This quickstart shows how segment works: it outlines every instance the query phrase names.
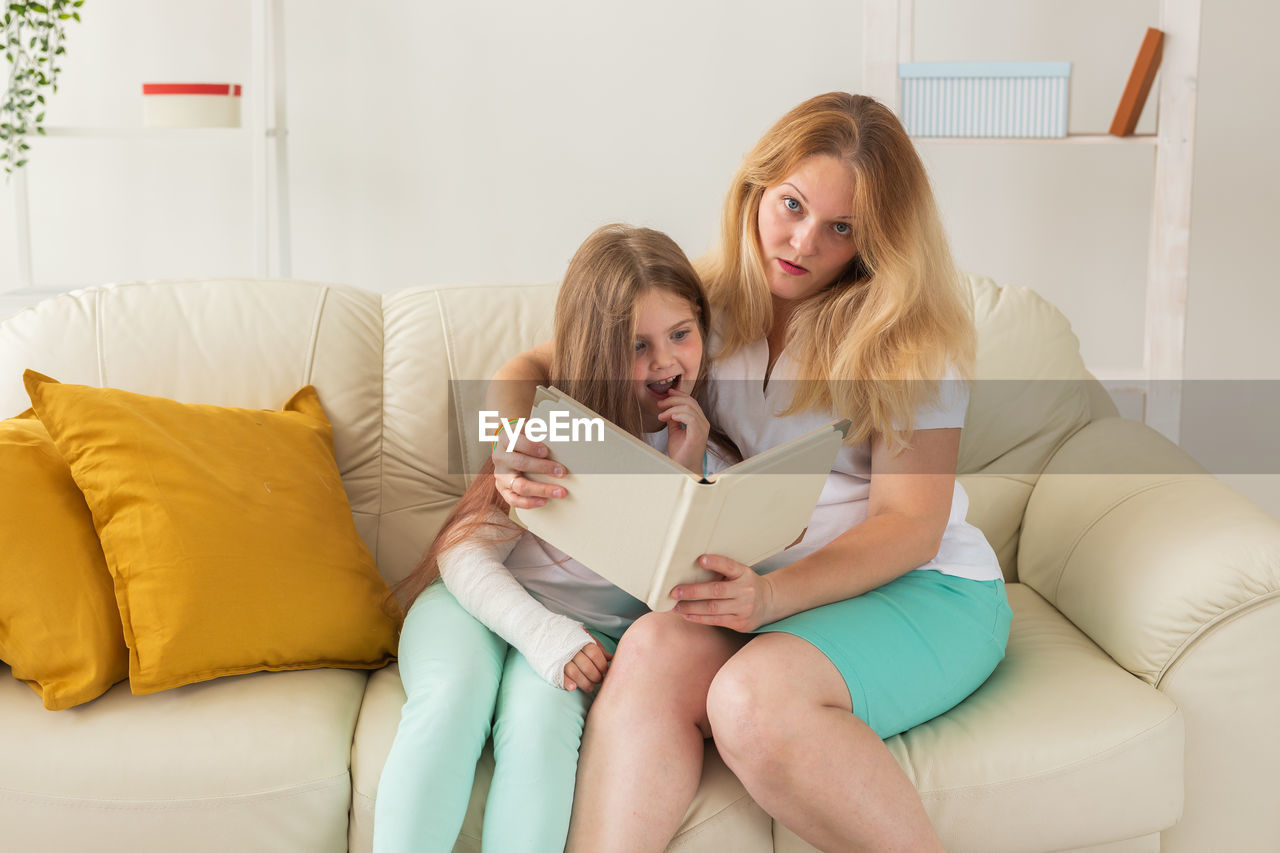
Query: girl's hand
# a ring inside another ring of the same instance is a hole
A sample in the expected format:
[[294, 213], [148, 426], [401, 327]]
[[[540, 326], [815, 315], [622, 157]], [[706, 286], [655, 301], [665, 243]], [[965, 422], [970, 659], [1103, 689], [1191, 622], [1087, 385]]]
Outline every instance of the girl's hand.
[[709, 422], [696, 400], [689, 393], [673, 387], [666, 397], [657, 401], [658, 419], [667, 423], [668, 445], [668, 455], [679, 464], [700, 475], [703, 471], [703, 460], [710, 429]]
[[704, 555], [699, 560], [699, 565], [722, 576], [722, 580], [676, 586], [670, 595], [678, 601], [674, 609], [688, 621], [725, 627], [744, 634], [777, 619], [771, 612], [773, 601], [773, 590], [768, 577], [757, 574], [751, 567], [724, 556]]
[[549, 498], [563, 498], [568, 493], [565, 488], [555, 484], [541, 483], [526, 477], [526, 473], [539, 473], [561, 478], [567, 473], [563, 465], [549, 458], [549, 451], [545, 445], [530, 440], [522, 434], [518, 438], [512, 450], [507, 452], [504, 438], [495, 443], [491, 456], [494, 463], [494, 480], [500, 495], [510, 506], [528, 509], [543, 506]]
[[582, 648], [564, 668], [564, 677], [565, 689], [571, 691], [579, 689], [589, 693], [594, 691], [595, 687], [602, 682], [612, 657], [593, 636], [590, 642]]

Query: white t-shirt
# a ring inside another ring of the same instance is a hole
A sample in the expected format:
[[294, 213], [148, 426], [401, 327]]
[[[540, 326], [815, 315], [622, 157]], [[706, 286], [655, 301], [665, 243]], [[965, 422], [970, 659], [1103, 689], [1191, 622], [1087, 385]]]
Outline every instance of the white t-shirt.
[[[777, 416], [789, 405], [796, 368], [784, 349], [776, 361], [767, 387], [764, 382], [768, 362], [768, 343], [762, 338], [711, 364], [710, 420], [736, 443], [744, 459], [833, 421], [838, 416], [831, 412], [813, 411], [782, 417]], [[871, 470], [870, 439], [856, 445], [842, 445], [802, 541], [754, 566], [761, 573], [773, 571], [818, 550], [867, 517]], [[956, 481], [948, 524], [937, 556], [917, 569], [935, 570], [950, 575], [985, 581], [1003, 577], [995, 554], [982, 532], [965, 520], [969, 501], [960, 483]], [[961, 381], [944, 381], [938, 404], [916, 412], [915, 429], [963, 427], [969, 390]]]

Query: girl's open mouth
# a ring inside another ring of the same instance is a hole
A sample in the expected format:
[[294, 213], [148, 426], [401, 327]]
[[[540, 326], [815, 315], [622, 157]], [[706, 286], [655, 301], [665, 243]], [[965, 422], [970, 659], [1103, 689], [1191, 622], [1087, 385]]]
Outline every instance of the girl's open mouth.
[[658, 382], [647, 383], [646, 388], [657, 397], [664, 398], [673, 387], [677, 387], [683, 375], [677, 375]]
[[777, 259], [783, 271], [791, 275], [801, 275], [807, 273], [807, 269], [803, 267], [782, 259]]

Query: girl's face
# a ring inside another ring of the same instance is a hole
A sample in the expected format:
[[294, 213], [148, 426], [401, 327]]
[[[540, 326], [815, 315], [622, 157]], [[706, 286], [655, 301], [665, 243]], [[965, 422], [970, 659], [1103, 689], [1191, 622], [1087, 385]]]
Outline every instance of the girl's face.
[[673, 293], [650, 287], [638, 300], [635, 311], [635, 332], [632, 378], [644, 417], [644, 430], [651, 433], [666, 427], [658, 418], [657, 400], [665, 398], [673, 387], [690, 394], [699, 373], [703, 351], [703, 341], [693, 305]]
[[816, 155], [803, 160], [796, 170], [777, 184], [766, 189], [761, 200], [757, 222], [766, 279], [773, 297], [788, 301], [804, 299], [831, 284], [855, 256], [857, 249], [852, 236], [852, 216], [855, 181], [853, 173], [845, 163], [831, 155]]

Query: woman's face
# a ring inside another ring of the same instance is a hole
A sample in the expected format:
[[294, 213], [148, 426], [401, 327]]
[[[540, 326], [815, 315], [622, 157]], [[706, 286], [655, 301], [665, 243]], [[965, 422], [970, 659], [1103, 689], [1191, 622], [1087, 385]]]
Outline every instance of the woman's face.
[[855, 256], [857, 249], [852, 237], [852, 218], [855, 178], [849, 166], [831, 155], [815, 155], [804, 160], [794, 172], [765, 190], [761, 200], [757, 222], [765, 274], [771, 293], [777, 298], [789, 301], [804, 299], [831, 284]]

